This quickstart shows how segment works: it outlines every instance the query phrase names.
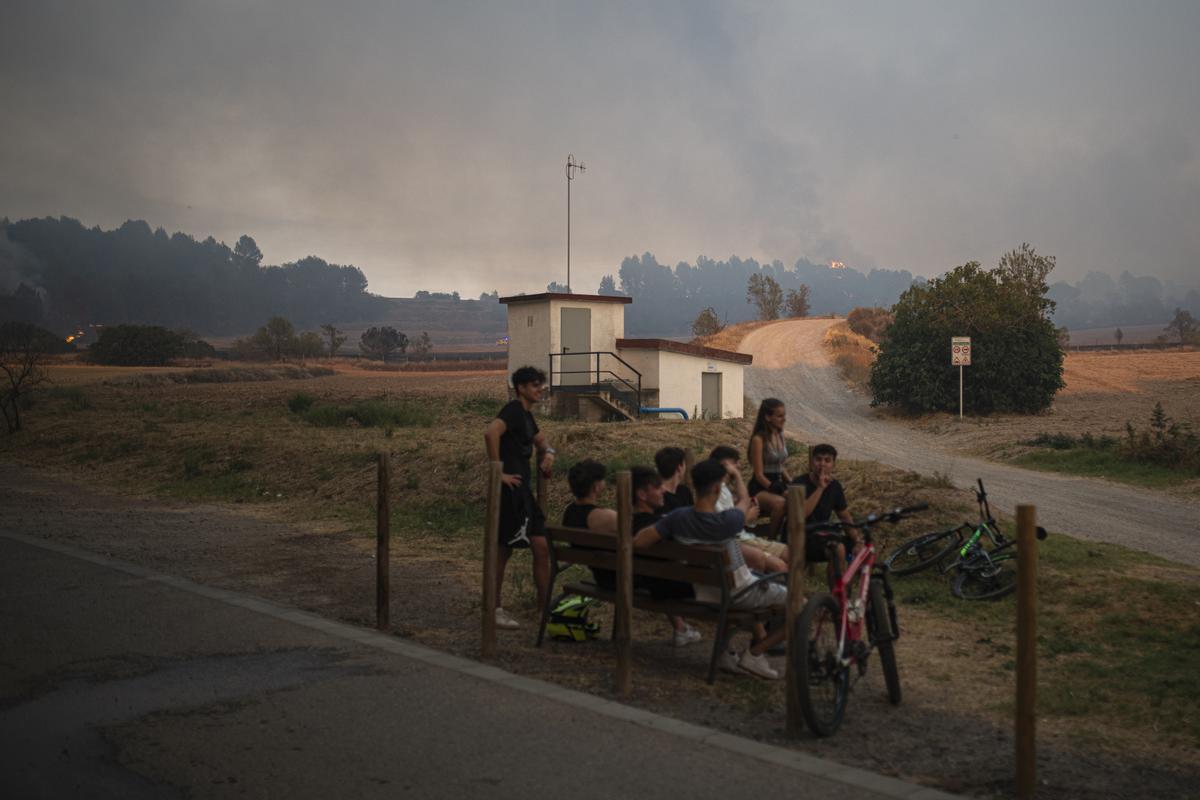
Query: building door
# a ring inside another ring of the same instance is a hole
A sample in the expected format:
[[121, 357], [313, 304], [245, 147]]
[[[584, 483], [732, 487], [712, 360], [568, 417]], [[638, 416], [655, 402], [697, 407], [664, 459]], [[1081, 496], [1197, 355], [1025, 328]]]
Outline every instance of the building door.
[[560, 331], [562, 356], [559, 360], [559, 367], [564, 373], [559, 381], [559, 385], [588, 385], [593, 383], [594, 356], [583, 355], [591, 350], [591, 308], [562, 308], [560, 315]]
[[722, 386], [721, 373], [704, 372], [701, 376], [701, 417], [705, 419], [722, 419], [722, 403], [721, 392]]

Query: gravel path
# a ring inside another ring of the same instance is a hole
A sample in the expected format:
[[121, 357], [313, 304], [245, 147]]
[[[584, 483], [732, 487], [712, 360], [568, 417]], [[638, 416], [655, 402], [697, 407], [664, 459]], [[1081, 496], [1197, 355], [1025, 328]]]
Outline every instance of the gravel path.
[[745, 394], [755, 405], [766, 396], [780, 397], [787, 405], [789, 430], [812, 440], [830, 441], [844, 457], [878, 461], [925, 474], [944, 473], [958, 486], [967, 487], [978, 477], [984, 480], [994, 509], [1011, 512], [1019, 502], [1037, 505], [1039, 523], [1054, 531], [1064, 532], [1080, 538], [1122, 544], [1193, 565], [1200, 565], [1200, 505], [1105, 481], [1027, 470], [956, 454], [944, 448], [937, 436], [908, 429], [877, 417], [864, 397], [850, 389], [830, 360], [822, 341], [831, 320], [787, 320], [753, 331], [743, 341], [739, 349], [754, 356], [754, 366], [746, 371]]

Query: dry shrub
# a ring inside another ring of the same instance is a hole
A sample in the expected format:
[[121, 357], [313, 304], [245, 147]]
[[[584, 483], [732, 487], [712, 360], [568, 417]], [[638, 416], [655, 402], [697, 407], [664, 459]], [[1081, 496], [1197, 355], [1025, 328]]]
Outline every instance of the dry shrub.
[[869, 380], [871, 368], [875, 360], [874, 343], [868, 338], [850, 330], [847, 322], [837, 322], [826, 331], [823, 343], [830, 349], [833, 361], [839, 368], [848, 382], [859, 388], [865, 387]]
[[876, 343], [880, 342], [883, 334], [893, 321], [893, 314], [886, 309], [878, 307], [860, 307], [854, 309], [847, 315], [846, 320], [850, 330]]
[[736, 352], [742, 341], [749, 333], [759, 328], [778, 322], [780, 320], [755, 320], [727, 325], [718, 332], [708, 336], [701, 336], [693, 338], [690, 343], [697, 345]]

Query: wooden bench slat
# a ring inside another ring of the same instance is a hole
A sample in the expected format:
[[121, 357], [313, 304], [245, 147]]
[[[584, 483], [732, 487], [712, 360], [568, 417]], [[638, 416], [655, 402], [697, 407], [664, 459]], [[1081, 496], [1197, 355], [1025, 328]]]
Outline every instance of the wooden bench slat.
[[[714, 621], [719, 618], [719, 606], [691, 599], [656, 600], [647, 593], [634, 591], [634, 606], [643, 611], [684, 616], [692, 619]], [[745, 610], [731, 609], [728, 614], [729, 623], [741, 626], [746, 626], [782, 615], [782, 608]], [[578, 582], [563, 585], [563, 590], [568, 593], [593, 597], [608, 602], [615, 600], [615, 591], [605, 589], [593, 583]]]
[[[636, 554], [633, 560], [633, 575], [638, 576], [645, 576], [677, 581], [699, 585], [720, 587], [724, 581], [722, 574], [711, 567], [702, 567], [654, 558], [640, 557]], [[614, 552], [570, 547], [557, 547], [555, 551], [555, 558], [562, 564], [575, 564], [609, 570], [615, 572], [617, 568], [617, 557]]]
[[[652, 546], [636, 550], [634, 556], [649, 556], [674, 561], [687, 561], [693, 565], [713, 567], [724, 563], [725, 549], [720, 545], [684, 545], [674, 542], [659, 542]], [[612, 534], [595, 532], [587, 530], [560, 526], [546, 526], [546, 532], [549, 540], [602, 550], [616, 551], [616, 536]]]

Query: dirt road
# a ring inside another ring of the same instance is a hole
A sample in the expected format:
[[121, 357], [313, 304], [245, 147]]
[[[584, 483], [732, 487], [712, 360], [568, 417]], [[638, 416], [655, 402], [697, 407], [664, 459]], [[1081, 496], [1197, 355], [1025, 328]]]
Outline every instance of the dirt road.
[[744, 338], [739, 350], [754, 355], [754, 364], [745, 375], [745, 394], [756, 405], [763, 397], [776, 396], [787, 403], [788, 429], [809, 439], [832, 442], [846, 458], [874, 460], [927, 474], [944, 473], [958, 486], [967, 487], [978, 477], [983, 478], [994, 508], [1011, 513], [1018, 503], [1036, 504], [1039, 522], [1048, 528], [1082, 538], [1127, 545], [1186, 563], [1200, 566], [1200, 505], [1104, 481], [1026, 470], [955, 454], [945, 449], [937, 436], [890, 423], [874, 414], [866, 399], [849, 388], [827, 356], [822, 339], [832, 320], [791, 320], [757, 329]]

